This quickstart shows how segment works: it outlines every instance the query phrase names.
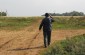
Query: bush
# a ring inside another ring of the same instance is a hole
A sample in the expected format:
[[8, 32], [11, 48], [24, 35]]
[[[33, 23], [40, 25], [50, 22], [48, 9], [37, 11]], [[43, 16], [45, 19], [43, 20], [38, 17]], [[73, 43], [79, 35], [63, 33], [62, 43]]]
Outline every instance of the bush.
[[48, 47], [48, 49], [44, 51], [41, 55], [85, 55], [85, 34], [77, 36], [76, 36], [70, 39], [68, 38], [65, 40], [63, 40], [59, 42], [54, 43], [52, 46]]

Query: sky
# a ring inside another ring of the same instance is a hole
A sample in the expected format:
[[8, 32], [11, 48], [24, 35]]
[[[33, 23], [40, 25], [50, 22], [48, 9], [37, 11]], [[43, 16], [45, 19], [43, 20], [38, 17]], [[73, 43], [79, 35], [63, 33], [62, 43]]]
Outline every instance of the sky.
[[8, 16], [40, 16], [45, 13], [55, 13], [53, 12], [58, 13], [70, 12], [76, 10], [74, 11], [84, 12], [85, 14], [85, 0], [0, 0], [0, 11], [6, 11], [7, 9]]

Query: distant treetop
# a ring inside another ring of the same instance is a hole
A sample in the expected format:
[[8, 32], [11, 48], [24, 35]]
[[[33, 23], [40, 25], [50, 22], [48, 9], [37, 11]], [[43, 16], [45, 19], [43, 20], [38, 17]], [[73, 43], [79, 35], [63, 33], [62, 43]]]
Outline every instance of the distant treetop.
[[5, 12], [0, 12], [0, 16], [7, 16], [7, 13]]
[[[85, 14], [83, 12], [73, 11], [71, 12], [66, 12], [61, 14], [59, 13], [48, 13], [52, 16], [84, 16]], [[43, 14], [42, 16], [44, 16]]]

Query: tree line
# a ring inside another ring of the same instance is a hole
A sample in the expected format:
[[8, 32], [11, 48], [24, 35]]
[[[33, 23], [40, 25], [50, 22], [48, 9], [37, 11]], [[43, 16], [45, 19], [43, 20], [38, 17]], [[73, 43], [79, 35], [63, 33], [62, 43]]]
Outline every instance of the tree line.
[[0, 16], [7, 16], [7, 13], [5, 12], [0, 12]]
[[[59, 13], [48, 13], [52, 16], [84, 16], [85, 14], [83, 12], [73, 11], [71, 12], [66, 12], [61, 14]], [[42, 16], [44, 16], [43, 14]]]

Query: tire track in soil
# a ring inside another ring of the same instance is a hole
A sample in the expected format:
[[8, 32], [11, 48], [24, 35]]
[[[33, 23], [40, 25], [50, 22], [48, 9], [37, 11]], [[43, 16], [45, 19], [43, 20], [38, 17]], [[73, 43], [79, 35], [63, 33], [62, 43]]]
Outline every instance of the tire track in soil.
[[[0, 47], [1, 45], [0, 51], [0, 55], [39, 55], [39, 52], [43, 50], [44, 49], [46, 48], [43, 48], [43, 44], [44, 46], [43, 41], [43, 36], [42, 32], [40, 33], [34, 41], [33, 44], [32, 42], [30, 48], [29, 45], [30, 41], [31, 41], [38, 31], [37, 32], [38, 28], [38, 23], [40, 22], [36, 23], [36, 25], [33, 25], [29, 27], [27, 27], [23, 30], [17, 31], [7, 31], [3, 30], [5, 31], [0, 31]], [[57, 40], [67, 39], [66, 38], [66, 37], [70, 37], [69, 38], [76, 35], [84, 34], [85, 33], [85, 29], [81, 29], [79, 30], [56, 30], [52, 32], [52, 40], [51, 44]], [[7, 41], [9, 42], [6, 42]], [[6, 44], [3, 44], [4, 43]]]
[[[14, 38], [8, 40], [8, 41], [5, 41], [3, 44], [0, 45], [0, 48], [1, 48], [10, 42], [18, 38], [20, 38], [19, 34], [18, 37], [14, 37]], [[33, 26], [37, 26], [34, 24], [29, 27], [24, 28], [21, 32], [23, 32], [24, 33], [24, 31], [33, 31]], [[40, 22], [40, 20], [37, 21]], [[35, 27], [35, 29], [37, 28]], [[0, 39], [2, 39], [2, 37]], [[7, 33], [7, 31], [6, 32]], [[37, 24], [38, 24], [38, 23]], [[9, 30], [8, 30], [9, 31]], [[2, 31], [1, 31], [2, 32]], [[1, 33], [2, 34], [2, 33]], [[1, 35], [2, 36], [2, 35]]]
[[[33, 34], [31, 37], [28, 38], [27, 36], [28, 32], [27, 33], [26, 32], [24, 32], [25, 34], [22, 34], [20, 38], [18, 38], [12, 41], [13, 41], [8, 44], [1, 49], [5, 50], [5, 51], [2, 51], [2, 54], [4, 52], [4, 54], [8, 54], [9, 55], [11, 53], [11, 55], [14, 54], [14, 55], [18, 55], [18, 52], [19, 54], [23, 54], [23, 55], [26, 54], [26, 55], [37, 55], [41, 50], [45, 49], [43, 48], [43, 36], [42, 36], [42, 32], [40, 33], [39, 36], [37, 37], [37, 39], [34, 40], [34, 42], [32, 43], [32, 46], [30, 47], [30, 50], [28, 46], [29, 45], [30, 40], [33, 39], [31, 38], [32, 36], [34, 36], [36, 32], [34, 34], [33, 33], [30, 33]], [[62, 39], [65, 39], [65, 38], [70, 36], [71, 37], [71, 36], [75, 36], [76, 35], [82, 34], [85, 33], [85, 30], [57, 30], [57, 31], [53, 31], [52, 34], [53, 37], [52, 37], [52, 43], [57, 40], [62, 40]], [[12, 50], [12, 51], [6, 51], [6, 50]], [[22, 37], [26, 35], [26, 37]], [[15, 50], [13, 50], [14, 48]], [[17, 49], [19, 49], [18, 51]], [[27, 39], [30, 39], [30, 40]], [[68, 33], [70, 33], [68, 34]], [[16, 46], [16, 45], [18, 45]], [[9, 53], [9, 52], [11, 52]], [[21, 32], [20, 32], [21, 33]], [[19, 34], [19, 33], [18, 33]], [[29, 41], [29, 42], [28, 41]], [[1, 51], [0, 52], [1, 52]]]

